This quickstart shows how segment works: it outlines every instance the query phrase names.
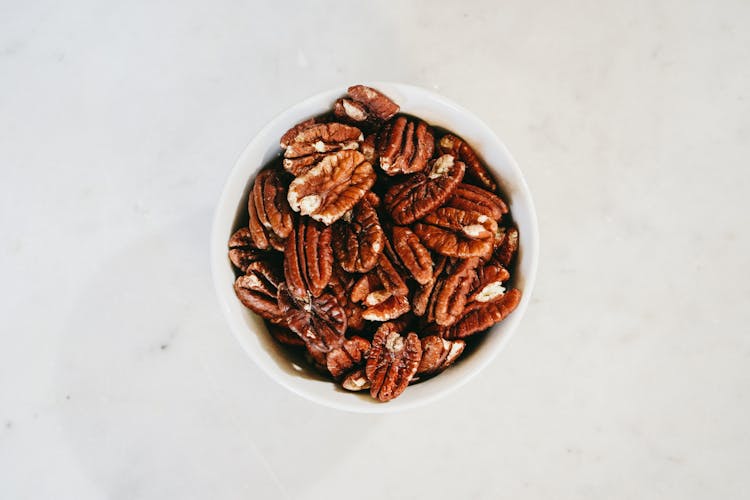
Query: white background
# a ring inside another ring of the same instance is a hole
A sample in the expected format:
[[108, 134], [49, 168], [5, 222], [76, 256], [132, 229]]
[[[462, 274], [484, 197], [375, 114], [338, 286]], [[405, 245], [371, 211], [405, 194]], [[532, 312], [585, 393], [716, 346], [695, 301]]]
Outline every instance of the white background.
[[[475, 498], [552, 499], [747, 498], [750, 493], [750, 293], [749, 246], [750, 129], [750, 3], [743, 1], [308, 2], [0, 1], [0, 496], [4, 499]], [[256, 131], [282, 109], [320, 90], [366, 80], [395, 80], [437, 90], [483, 117], [506, 143], [527, 177], [539, 211], [542, 248], [537, 288], [527, 314], [509, 347], [480, 377], [438, 403], [401, 415], [365, 416], [341, 413], [308, 403], [267, 379], [245, 356], [220, 315], [209, 276], [207, 237], [213, 208], [233, 162]]]

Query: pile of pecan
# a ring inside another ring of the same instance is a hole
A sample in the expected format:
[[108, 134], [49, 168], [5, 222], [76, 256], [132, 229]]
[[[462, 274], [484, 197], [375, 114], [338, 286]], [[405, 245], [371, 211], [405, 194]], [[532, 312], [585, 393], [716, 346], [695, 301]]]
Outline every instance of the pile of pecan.
[[409, 384], [434, 376], [452, 364], [464, 352], [467, 338], [504, 319], [519, 304], [521, 292], [508, 286], [519, 236], [493, 178], [470, 146], [455, 134], [438, 132], [417, 117], [399, 114], [399, 105], [375, 89], [357, 84], [335, 103], [331, 113], [296, 124], [279, 139], [283, 153], [255, 177], [247, 202], [249, 223], [235, 232], [229, 240], [229, 257], [239, 273], [234, 286], [239, 301], [266, 320], [269, 331], [279, 343], [305, 350], [310, 363], [351, 391], [369, 390], [372, 397], [384, 402], [399, 396]]

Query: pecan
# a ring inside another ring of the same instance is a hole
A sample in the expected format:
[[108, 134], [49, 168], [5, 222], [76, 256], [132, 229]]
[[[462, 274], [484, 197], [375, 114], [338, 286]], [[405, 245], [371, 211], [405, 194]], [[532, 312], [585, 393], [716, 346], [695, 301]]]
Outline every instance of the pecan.
[[244, 273], [250, 263], [268, 258], [269, 253], [261, 250], [256, 247], [253, 241], [251, 231], [249, 227], [244, 227], [239, 229], [231, 236], [228, 244], [229, 252], [228, 252], [230, 260], [234, 266]]
[[278, 250], [283, 250], [284, 241], [293, 229], [292, 213], [288, 204], [286, 190], [280, 179], [278, 171], [267, 169], [260, 172], [256, 178], [251, 195], [248, 201], [249, 215], [250, 213], [249, 226], [255, 245], [263, 249], [271, 246]]
[[372, 88], [362, 85], [356, 85], [348, 88], [348, 95], [355, 101], [359, 103], [373, 116], [378, 119], [383, 121], [388, 120], [399, 112], [399, 106], [389, 98], [380, 92]]
[[422, 353], [420, 340], [415, 333], [409, 333], [405, 338], [401, 336], [392, 323], [384, 323], [375, 333], [366, 366], [366, 374], [372, 385], [370, 391], [372, 396], [381, 401], [388, 401], [400, 395], [406, 388], [417, 370]]
[[473, 258], [454, 262], [447, 263], [442, 273], [438, 278], [430, 295], [426, 311], [426, 320], [441, 326], [448, 326], [453, 324], [460, 318], [466, 304], [471, 285], [475, 276], [475, 269], [478, 264], [478, 258]]
[[429, 173], [421, 172], [409, 176], [405, 181], [390, 187], [384, 197], [384, 204], [386, 209], [396, 223], [403, 225], [409, 224], [423, 217], [436, 208], [442, 205], [456, 188], [463, 178], [465, 167], [462, 162], [455, 161], [451, 155], [443, 155], [433, 162]]
[[417, 370], [417, 374], [424, 375], [431, 375], [440, 372], [452, 364], [461, 354], [465, 347], [465, 342], [461, 340], [447, 340], [435, 335], [421, 338], [422, 356]]
[[292, 346], [304, 346], [305, 344], [303, 340], [293, 332], [287, 328], [283, 326], [271, 323], [266, 323], [269, 333], [281, 344]]
[[452, 134], [447, 134], [440, 139], [439, 144], [439, 149], [442, 154], [450, 154], [466, 164], [466, 171], [467, 179], [473, 180], [481, 186], [490, 191], [497, 191], [497, 186], [491, 175], [484, 166], [476, 153], [464, 140]]
[[518, 243], [519, 235], [518, 231], [514, 226], [505, 230], [497, 248], [495, 251], [495, 258], [499, 264], [505, 267], [509, 267], [518, 249]]
[[362, 153], [367, 161], [374, 165], [377, 159], [376, 146], [376, 140], [377, 136], [373, 133], [366, 136], [364, 141], [361, 145], [360, 149]]
[[299, 220], [298, 227], [289, 235], [284, 253], [284, 262], [283, 266], [285, 278], [291, 292], [298, 297], [304, 297], [309, 293], [315, 297], [319, 296], [330, 280], [332, 275], [333, 254], [331, 246], [331, 228], [305, 217]]
[[330, 290], [344, 310], [348, 320], [348, 330], [361, 331], [365, 325], [365, 321], [362, 317], [363, 307], [351, 299], [351, 292], [355, 283], [353, 277], [344, 271], [338, 266], [334, 266], [333, 272], [329, 285]]
[[448, 339], [458, 339], [467, 337], [475, 333], [486, 329], [508, 316], [517, 306], [521, 297], [521, 292], [516, 289], [512, 289], [493, 301], [484, 303], [480, 302], [474, 302], [465, 309], [462, 318], [444, 332], [444, 337]]
[[354, 336], [355, 337], [345, 340], [341, 346], [334, 349], [327, 353], [326, 362], [328, 370], [334, 378], [339, 379], [346, 375], [352, 371], [366, 360], [370, 350], [370, 342], [361, 337]]
[[360, 152], [346, 150], [327, 155], [314, 167], [291, 182], [288, 191], [288, 201], [293, 210], [309, 216], [328, 225], [333, 223], [354, 207], [365, 194], [374, 184], [376, 176], [371, 165]]
[[385, 236], [376, 211], [366, 196], [353, 209], [333, 225], [334, 236], [333, 246], [337, 260], [343, 269], [349, 272], [366, 272], [370, 270], [376, 265], [383, 250]]
[[380, 132], [378, 138], [378, 148], [379, 164], [382, 170], [388, 175], [392, 175], [419, 172], [425, 168], [434, 151], [434, 138], [427, 124], [420, 120], [410, 120], [403, 116], [400, 116], [394, 120], [386, 124]]
[[365, 320], [382, 322], [397, 318], [409, 311], [409, 302], [407, 297], [403, 295], [392, 295], [392, 294], [381, 300], [379, 299], [362, 312], [362, 316]]
[[270, 265], [264, 261], [256, 261], [249, 264], [246, 269], [246, 274], [237, 278], [234, 285], [235, 293], [243, 305], [262, 317], [276, 323], [281, 323], [284, 319], [277, 302], [277, 293], [278, 287], [283, 280], [281, 275], [276, 266]]
[[442, 274], [448, 260], [446, 256], [440, 256], [435, 264], [433, 276], [428, 282], [416, 289], [412, 296], [412, 310], [416, 316], [422, 316], [426, 313], [430, 298], [439, 278]]
[[461, 183], [443, 206], [478, 212], [498, 222], [504, 214], [508, 212], [507, 204], [496, 195], [484, 189], [469, 184]]
[[468, 299], [469, 303], [474, 301], [483, 302], [489, 302], [494, 300], [501, 295], [505, 293], [505, 289], [502, 283], [510, 278], [510, 274], [496, 259], [492, 259], [477, 270], [477, 278], [476, 282], [472, 287], [473, 290]]
[[375, 120], [374, 118], [363, 104], [348, 98], [340, 98], [334, 103], [333, 112], [336, 117], [342, 121], [362, 126], [372, 124]]
[[419, 239], [409, 228], [402, 226], [393, 226], [392, 233], [393, 249], [400, 262], [403, 266], [419, 284], [424, 285], [432, 279], [433, 263], [431, 255], [428, 249], [421, 243]]
[[303, 121], [297, 124], [283, 134], [280, 140], [280, 146], [282, 149], [286, 149], [298, 135], [299, 133], [317, 123], [318, 123], [318, 119], [314, 117]]
[[295, 176], [299, 176], [307, 172], [328, 154], [345, 150], [356, 150], [364, 139], [362, 133], [358, 128], [343, 124], [335, 123], [316, 123], [300, 128], [294, 138], [286, 141], [283, 164], [284, 168]]
[[359, 391], [368, 389], [371, 387], [371, 383], [367, 378], [364, 369], [359, 368], [355, 370], [346, 376], [342, 382], [342, 388], [352, 391]]
[[440, 254], [452, 257], [465, 258], [475, 256], [488, 256], [492, 251], [497, 224], [494, 220], [478, 212], [468, 211], [447, 207], [443, 207], [434, 211], [413, 225], [413, 231], [421, 240], [426, 247]]
[[293, 295], [285, 282], [278, 287], [278, 306], [285, 318], [289, 328], [291, 330], [304, 340], [309, 350], [315, 350], [324, 353], [340, 346], [344, 340], [344, 333], [347, 327], [347, 319], [345, 313], [333, 295], [325, 293], [316, 298], [310, 295], [301, 298]]

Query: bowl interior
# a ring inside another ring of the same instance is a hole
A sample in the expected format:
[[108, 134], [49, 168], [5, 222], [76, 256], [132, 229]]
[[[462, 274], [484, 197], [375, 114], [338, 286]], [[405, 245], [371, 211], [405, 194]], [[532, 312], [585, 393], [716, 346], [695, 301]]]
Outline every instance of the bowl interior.
[[251, 182], [258, 170], [280, 153], [278, 140], [285, 131], [298, 122], [329, 110], [335, 99], [345, 94], [346, 88], [334, 89], [308, 98], [279, 115], [260, 131], [250, 143], [233, 168], [216, 209], [211, 238], [212, 273], [220, 304], [233, 332], [250, 357], [271, 377], [290, 390], [310, 400], [339, 409], [362, 412], [389, 412], [424, 404], [455, 389], [475, 375], [493, 359], [506, 343], [522, 316], [529, 302], [535, 277], [538, 254], [538, 230], [533, 203], [521, 172], [505, 147], [488, 127], [473, 114], [435, 93], [413, 86], [391, 83], [369, 83], [397, 102], [403, 112], [417, 116], [431, 124], [451, 131], [466, 139], [484, 160], [498, 181], [519, 230], [519, 250], [513, 284], [524, 293], [517, 309], [502, 322], [496, 325], [485, 335], [452, 367], [433, 379], [412, 386], [399, 397], [387, 403], [379, 403], [367, 395], [349, 392], [308, 369], [302, 359], [293, 357], [268, 334], [263, 321], [248, 310], [235, 298], [233, 287], [235, 276], [227, 254], [227, 241], [232, 233], [247, 216], [246, 201]]

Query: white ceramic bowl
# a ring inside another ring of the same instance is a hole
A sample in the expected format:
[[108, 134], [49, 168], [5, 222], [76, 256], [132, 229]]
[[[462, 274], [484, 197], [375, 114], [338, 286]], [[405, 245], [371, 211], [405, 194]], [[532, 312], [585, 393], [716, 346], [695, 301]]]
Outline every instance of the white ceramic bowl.
[[287, 353], [267, 332], [262, 320], [245, 308], [236, 298], [233, 288], [235, 276], [227, 254], [227, 241], [237, 226], [236, 221], [244, 212], [250, 181], [262, 166], [280, 153], [279, 137], [297, 122], [328, 111], [335, 100], [346, 93], [346, 88], [337, 88], [313, 96], [293, 106], [276, 117], [254, 137], [236, 163], [228, 179], [216, 209], [211, 236], [211, 265], [214, 283], [221, 307], [234, 334], [250, 357], [275, 381], [300, 396], [329, 407], [356, 412], [377, 413], [391, 412], [426, 404], [456, 389], [475, 376], [494, 359], [504, 346], [519, 323], [529, 303], [535, 278], [538, 258], [538, 229], [534, 205], [526, 183], [519, 168], [503, 144], [486, 124], [470, 112], [434, 92], [404, 84], [376, 82], [369, 85], [380, 90], [397, 102], [403, 112], [417, 116], [432, 124], [452, 131], [464, 138], [479, 153], [496, 177], [519, 230], [520, 242], [514, 285], [523, 292], [520, 303], [515, 311], [492, 329], [470, 353], [466, 354], [452, 367], [433, 379], [410, 387], [399, 397], [387, 403], [379, 403], [368, 395], [349, 392], [311, 372], [298, 360], [291, 359]]

